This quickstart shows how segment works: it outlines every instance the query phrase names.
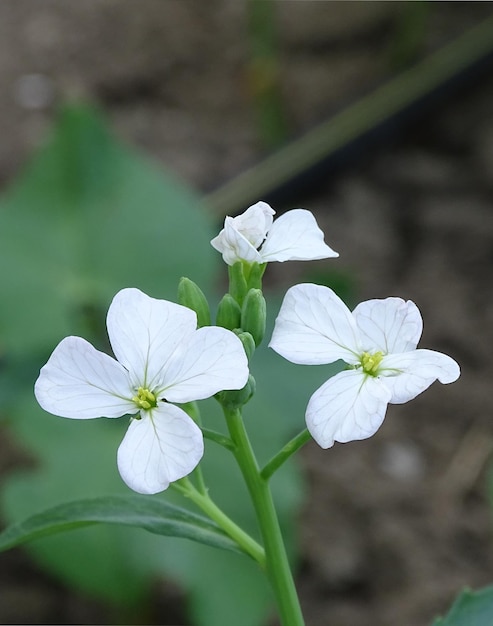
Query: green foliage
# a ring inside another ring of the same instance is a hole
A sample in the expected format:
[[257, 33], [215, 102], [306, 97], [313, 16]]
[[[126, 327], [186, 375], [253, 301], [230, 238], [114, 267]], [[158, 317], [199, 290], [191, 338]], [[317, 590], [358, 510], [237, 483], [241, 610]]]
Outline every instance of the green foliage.
[[432, 626], [491, 626], [493, 623], [493, 586], [489, 586], [479, 591], [464, 590], [455, 600], [448, 614], [444, 617], [439, 618], [434, 621]]
[[0, 286], [2, 297], [0, 324], [2, 347], [9, 355], [51, 349], [64, 335], [93, 333], [103, 329], [104, 316], [111, 297], [122, 287], [137, 287], [154, 296], [175, 299], [177, 281], [185, 274], [206, 288], [210, 285], [216, 259], [210, 244], [211, 225], [194, 194], [115, 140], [97, 114], [84, 107], [70, 107], [62, 111], [51, 140], [30, 163], [24, 173], [7, 193], [0, 206]]
[[207, 518], [166, 502], [151, 498], [134, 495], [125, 496], [106, 496], [101, 498], [85, 499], [63, 504], [46, 510], [10, 527], [0, 534], [0, 550], [8, 549], [40, 537], [98, 523], [114, 524], [142, 528], [154, 534], [188, 539], [217, 548], [235, 551], [239, 550], [237, 544], [227, 537], [219, 527]]

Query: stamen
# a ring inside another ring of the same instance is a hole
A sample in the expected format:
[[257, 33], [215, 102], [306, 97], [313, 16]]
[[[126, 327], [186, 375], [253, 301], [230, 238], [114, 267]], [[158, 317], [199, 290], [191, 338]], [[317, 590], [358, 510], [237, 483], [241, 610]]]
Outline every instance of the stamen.
[[383, 354], [381, 351], [371, 354], [365, 351], [361, 357], [361, 365], [364, 372], [372, 376], [376, 376], [378, 371], [379, 366], [383, 358]]
[[132, 398], [132, 401], [141, 409], [148, 410], [157, 406], [156, 396], [147, 388], [139, 387], [137, 391], [137, 395]]

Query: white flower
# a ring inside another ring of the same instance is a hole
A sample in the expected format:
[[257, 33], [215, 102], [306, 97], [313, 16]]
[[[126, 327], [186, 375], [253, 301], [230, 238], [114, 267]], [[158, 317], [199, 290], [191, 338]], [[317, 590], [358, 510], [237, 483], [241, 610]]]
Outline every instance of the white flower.
[[352, 313], [335, 293], [327, 287], [310, 284], [300, 284], [288, 290], [276, 321], [270, 347], [293, 363], [314, 365], [331, 363], [341, 359], [350, 367], [331, 378], [312, 395], [306, 411], [306, 420], [309, 431], [322, 448], [332, 447], [334, 441], [343, 442], [368, 438], [374, 434], [383, 422], [388, 403], [405, 403], [425, 390], [437, 379], [444, 384], [454, 382], [460, 375], [459, 365], [451, 358], [439, 352], [416, 348], [422, 332], [422, 320], [419, 310], [413, 302], [395, 298], [367, 301], [358, 305]]
[[128, 486], [139, 493], [153, 494], [166, 489], [170, 483], [187, 475], [196, 467], [203, 454], [203, 437], [200, 429], [184, 410], [170, 403], [181, 403], [208, 398], [220, 390], [242, 388], [248, 380], [247, 359], [240, 340], [232, 332], [216, 327], [197, 328], [196, 314], [192, 310], [174, 303], [149, 297], [137, 289], [125, 289], [116, 294], [108, 310], [107, 331], [116, 360], [96, 349], [81, 337], [67, 337], [56, 347], [35, 384], [35, 395], [42, 408], [58, 416], [77, 419], [104, 417], [113, 418], [129, 414], [135, 415], [118, 450], [117, 460], [119, 472]]
[[240, 260], [250, 263], [264, 263], [272, 261], [305, 260], [314, 260], [340, 256], [324, 243], [324, 236], [311, 212], [303, 209], [292, 209], [273, 221], [274, 211], [266, 202], [257, 202], [236, 218], [225, 217], [224, 227], [219, 234], [211, 241], [211, 245], [222, 254], [224, 260], [229, 266]]

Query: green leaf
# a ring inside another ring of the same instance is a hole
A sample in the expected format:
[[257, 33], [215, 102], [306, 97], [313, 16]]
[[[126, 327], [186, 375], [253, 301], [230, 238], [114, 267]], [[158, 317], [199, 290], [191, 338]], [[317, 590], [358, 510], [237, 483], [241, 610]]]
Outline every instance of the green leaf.
[[138, 287], [154, 296], [174, 299], [179, 278], [185, 274], [206, 290], [221, 259], [208, 243], [213, 235], [212, 223], [197, 195], [113, 137], [99, 114], [88, 106], [64, 107], [57, 120], [51, 140], [35, 154], [30, 163], [4, 196], [0, 204], [0, 290], [3, 296], [0, 311], [1, 348], [6, 354], [47, 353], [64, 335], [98, 333], [104, 337], [104, 316], [112, 296], [123, 287]]
[[172, 504], [149, 497], [131, 496], [113, 496], [80, 500], [59, 505], [32, 516], [22, 522], [12, 525], [0, 533], [0, 550], [4, 550], [44, 536], [98, 523], [116, 524], [141, 528], [155, 534], [188, 539], [217, 548], [235, 551], [241, 551], [236, 543], [229, 539], [219, 527], [208, 519]]
[[491, 626], [493, 623], [493, 585], [478, 591], [464, 590], [455, 600], [447, 616], [439, 618], [434, 621], [432, 626]]

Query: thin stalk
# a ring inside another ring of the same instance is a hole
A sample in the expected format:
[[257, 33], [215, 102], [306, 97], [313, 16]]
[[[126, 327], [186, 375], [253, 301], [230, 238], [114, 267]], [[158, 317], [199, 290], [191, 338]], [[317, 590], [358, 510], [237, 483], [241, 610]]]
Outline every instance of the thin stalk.
[[453, 41], [366, 95], [329, 119], [280, 149], [205, 197], [206, 204], [218, 215], [232, 215], [260, 198], [264, 198], [277, 189], [330, 156], [359, 137], [363, 136], [393, 117], [405, 111], [415, 103], [427, 97], [439, 87], [448, 83], [455, 75], [459, 75], [465, 68], [471, 67], [483, 57], [491, 53], [493, 49], [493, 16], [489, 16]]
[[268, 481], [270, 478], [281, 465], [312, 438], [307, 429], [305, 429], [285, 445], [263, 468], [260, 473], [261, 478]]
[[257, 516], [265, 548], [267, 572], [275, 595], [281, 620], [283, 626], [304, 626], [304, 621], [277, 516], [271, 492], [267, 481], [261, 477], [257, 461], [244, 426], [240, 409], [228, 409], [223, 407], [224, 412], [231, 438], [236, 444], [235, 455], [249, 491]]
[[241, 549], [258, 563], [262, 569], [266, 570], [266, 559], [265, 552], [262, 546], [225, 514], [214, 502], [207, 493], [203, 493], [195, 488], [193, 484], [187, 477], [172, 484], [174, 488], [197, 505], [211, 519], [216, 522], [221, 529], [232, 539], [236, 542]]
[[210, 429], [202, 428], [202, 432], [204, 437], [233, 452], [235, 446], [230, 438], [222, 434], [217, 432]]
[[250, 54], [248, 65], [251, 91], [257, 114], [259, 135], [265, 147], [273, 148], [283, 143], [288, 135], [288, 131], [283, 102], [280, 77], [280, 60], [277, 29], [276, 3], [269, 0], [250, 0], [246, 3]]
[[[190, 417], [194, 420], [196, 424], [200, 427], [202, 423], [200, 411], [198, 404], [194, 401], [182, 404], [182, 407]], [[194, 468], [193, 475], [198, 485], [198, 489], [202, 494], [207, 495], [208, 491], [202, 471], [200, 464]]]

